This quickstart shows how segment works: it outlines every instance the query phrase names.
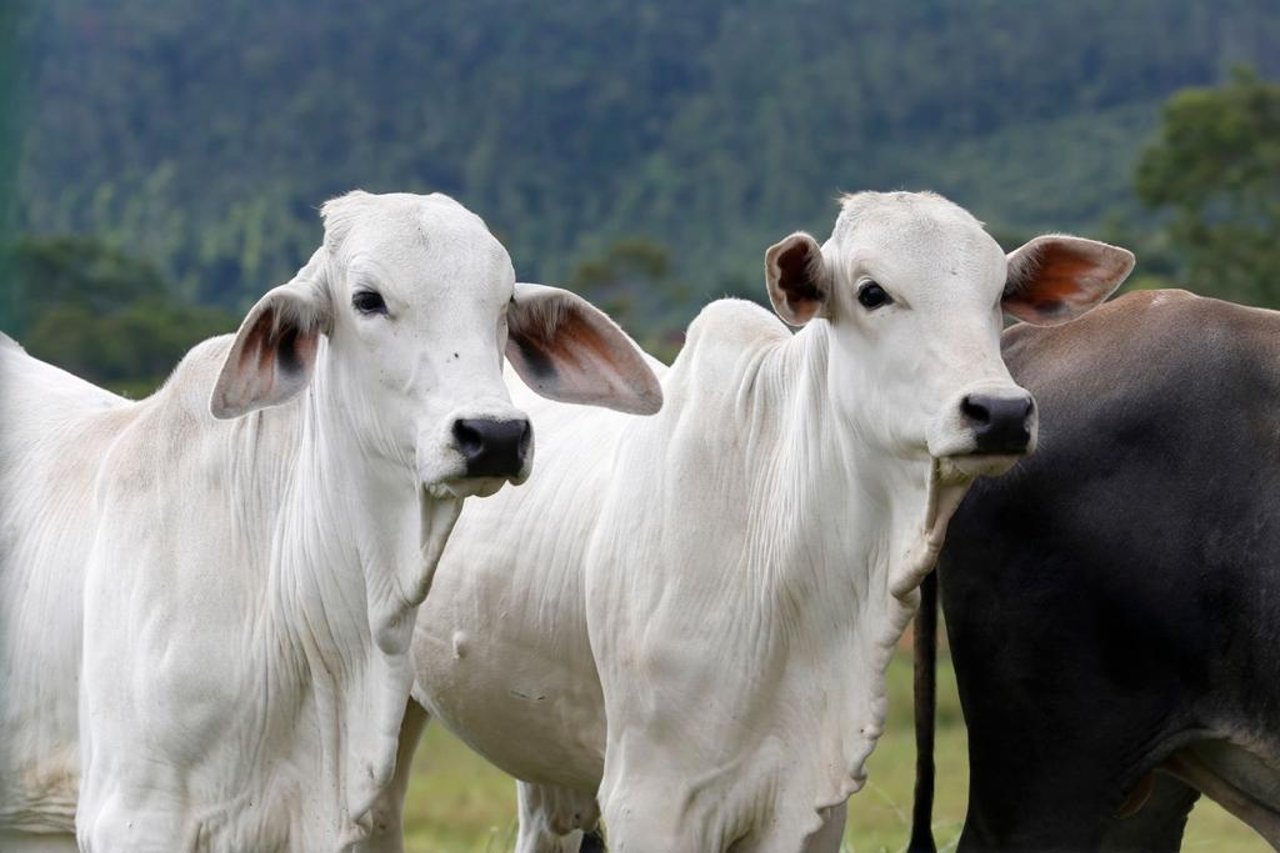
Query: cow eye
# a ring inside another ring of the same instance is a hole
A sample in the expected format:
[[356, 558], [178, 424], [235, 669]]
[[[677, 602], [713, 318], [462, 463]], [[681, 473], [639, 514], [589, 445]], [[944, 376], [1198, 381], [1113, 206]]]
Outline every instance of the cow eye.
[[374, 290], [361, 290], [354, 294], [352, 300], [353, 307], [360, 313], [366, 315], [387, 315], [388, 309], [382, 296]]
[[892, 304], [893, 300], [885, 290], [877, 283], [873, 281], [866, 281], [858, 288], [857, 299], [862, 305], [870, 311], [888, 304]]

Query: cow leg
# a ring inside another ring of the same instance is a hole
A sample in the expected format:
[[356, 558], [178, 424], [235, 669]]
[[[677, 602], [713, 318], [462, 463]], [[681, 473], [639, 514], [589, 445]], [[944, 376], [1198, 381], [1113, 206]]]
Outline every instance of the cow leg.
[[112, 853], [116, 851], [139, 851], [143, 853], [158, 853], [180, 849], [197, 849], [197, 833], [186, 831], [187, 823], [181, 814], [164, 810], [152, 804], [127, 808], [121, 807], [120, 797], [108, 801], [105, 806], [97, 809], [81, 809], [77, 814], [77, 839], [79, 850], [85, 853]]
[[[1126, 773], [1117, 756], [1124, 755], [1127, 739], [1121, 731], [1118, 737], [1073, 738], [1071, 729], [1042, 714], [1038, 717], [992, 705], [975, 714], [973, 707], [966, 707], [966, 720], [969, 724], [970, 787], [968, 809], [958, 851], [1032, 850], [1041, 851], [1098, 850], [1115, 812], [1130, 806], [1133, 794], [1116, 780]], [[1102, 734], [1096, 726], [1089, 733]]]
[[547, 786], [518, 782], [519, 832], [515, 853], [584, 853], [591, 850], [604, 850], [597, 829], [600, 814], [599, 807], [593, 794], [555, 786]]
[[77, 849], [76, 840], [74, 834], [39, 834], [0, 830], [0, 850], [10, 853], [76, 853]]
[[840, 849], [847, 817], [847, 802], [826, 811], [823, 826], [807, 839], [803, 848], [803, 853], [837, 853]]
[[1145, 804], [1129, 817], [1116, 817], [1109, 820], [1101, 849], [1107, 853], [1118, 853], [1122, 851], [1170, 851], [1174, 853], [1180, 849], [1187, 819], [1198, 796], [1197, 792], [1174, 778], [1161, 772], [1153, 772], [1153, 788]]
[[390, 785], [374, 802], [368, 817], [372, 827], [369, 835], [355, 847], [359, 853], [401, 853], [403, 849], [403, 808], [411, 773], [412, 760], [418, 744], [425, 729], [430, 720], [430, 715], [415, 700], [409, 699], [401, 729], [394, 776]]
[[[1154, 769], [1134, 786], [1131, 793], [1117, 802], [1115, 780], [1121, 769], [1106, 761], [1104, 756], [1119, 754], [1120, 746], [1097, 750], [1089, 760], [1077, 756], [1074, 764], [1041, 741], [1034, 766], [1019, 763], [1009, 757], [1019, 755], [1019, 747], [1011, 746], [999, 754], [1007, 761], [993, 761], [991, 749], [971, 750], [970, 797], [968, 813], [958, 847], [959, 851], [1019, 850], [1070, 851], [1079, 850], [1122, 851], [1178, 851], [1189, 813], [1197, 798], [1197, 792], [1161, 770]], [[1022, 746], [1023, 753], [1034, 747]]]

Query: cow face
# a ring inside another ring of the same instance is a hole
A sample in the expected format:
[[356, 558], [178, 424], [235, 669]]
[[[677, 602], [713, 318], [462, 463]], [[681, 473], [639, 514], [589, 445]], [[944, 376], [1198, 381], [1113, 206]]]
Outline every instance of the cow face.
[[770, 297], [782, 320], [798, 326], [820, 317], [830, 328], [830, 396], [852, 430], [896, 457], [939, 459], [943, 472], [957, 478], [1000, 473], [1035, 447], [1038, 420], [1032, 396], [1013, 382], [1000, 356], [1002, 311], [1037, 324], [1066, 322], [1102, 301], [1124, 280], [1134, 264], [1131, 252], [1101, 243], [1064, 236], [1039, 237], [1007, 256], [971, 215], [935, 194], [865, 193], [845, 198], [831, 238], [821, 248], [809, 234], [795, 233], [767, 250], [766, 271]]
[[354, 192], [324, 205], [325, 242], [294, 280], [268, 293], [246, 316], [210, 400], [214, 417], [227, 418], [286, 401], [313, 385], [316, 404], [329, 407], [338, 429], [358, 446], [363, 456], [411, 473], [431, 495], [491, 494], [505, 483], [525, 480], [532, 461], [532, 430], [525, 414], [513, 407], [501, 375], [504, 350], [534, 389], [556, 399], [605, 405], [631, 412], [656, 412], [662, 398], [658, 383], [635, 346], [607, 317], [576, 296], [553, 288], [516, 284], [510, 257], [479, 218], [448, 197]]

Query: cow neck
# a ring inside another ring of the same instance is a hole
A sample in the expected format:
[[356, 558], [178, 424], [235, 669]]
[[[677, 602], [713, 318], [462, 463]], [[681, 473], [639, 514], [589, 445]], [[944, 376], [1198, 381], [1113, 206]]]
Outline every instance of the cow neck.
[[[394, 773], [399, 731], [413, 678], [408, 652], [416, 611], [462, 501], [427, 499], [403, 464], [369, 454], [349, 419], [356, 406], [326, 375], [329, 347], [321, 344], [315, 375], [300, 403], [296, 462], [273, 542], [272, 605], [277, 629], [303, 664], [293, 671], [306, 680], [301, 691], [313, 705], [318, 745], [304, 738], [296, 744], [297, 751], [318, 751], [321, 776], [333, 785], [342, 811], [339, 821], [351, 833]], [[316, 758], [299, 756], [305, 766]]]
[[[941, 533], [958, 497], [939, 489], [934, 463], [927, 457], [909, 459], [889, 454], [869, 444], [868, 434], [833, 407], [832, 382], [848, 380], [831, 366], [831, 327], [815, 321], [761, 359], [751, 393], [740, 401], [752, 435], [766, 441], [756, 453], [748, 446], [747, 463], [759, 472], [753, 485], [752, 506], [762, 509], [755, 541], [772, 543], [754, 568], [773, 608], [769, 623], [785, 626], [786, 653], [778, 657], [779, 706], [787, 708], [817, 688], [822, 695], [797, 712], [804, 721], [789, 719], [782, 728], [792, 733], [809, 726], [803, 744], [792, 743], [794, 758], [810, 767], [816, 787], [799, 796], [805, 800], [787, 820], [813, 821], [815, 809], [837, 805], [864, 783], [864, 763], [883, 727], [886, 705], [884, 674], [895, 647], [918, 604], [915, 582], [936, 558]], [[830, 764], [835, 754], [844, 755], [843, 768]]]
[[836, 382], [847, 381], [847, 375], [832, 370], [830, 324], [817, 320], [763, 355], [739, 400], [740, 413], [750, 426], [745, 465], [757, 473], [753, 487], [759, 499], [754, 505], [766, 510], [759, 521], [770, 527], [770, 539], [786, 549], [767, 565], [766, 583], [788, 584], [808, 578], [850, 584], [858, 588], [858, 600], [865, 600], [864, 592], [874, 587], [877, 595], [888, 591], [891, 579], [913, 577], [918, 555], [930, 529], [930, 514], [938, 496], [934, 465], [928, 457], [905, 458], [873, 445], [870, 432], [834, 406]]

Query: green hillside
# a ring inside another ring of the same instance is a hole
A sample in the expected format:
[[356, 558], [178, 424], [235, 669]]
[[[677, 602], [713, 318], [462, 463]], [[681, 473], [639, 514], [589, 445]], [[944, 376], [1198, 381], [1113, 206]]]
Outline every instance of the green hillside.
[[564, 0], [536, 3], [389, 0], [355, 5], [327, 0], [43, 0], [25, 15], [18, 223], [35, 234], [90, 233], [157, 265], [186, 298], [237, 310], [292, 271], [318, 241], [318, 202], [349, 188], [446, 191], [481, 213], [510, 247], [522, 277], [561, 281], [623, 237], [643, 237], [670, 258], [668, 278], [688, 283], [687, 300], [758, 287], [759, 260], [767, 244], [800, 226], [826, 233], [838, 190], [925, 186], [950, 194], [1002, 232], [1095, 227], [1111, 212], [1133, 212], [1132, 167], [1166, 97], [1183, 86], [1219, 83], [1237, 62], [1280, 77], [1280, 7], [1271, 0], [1077, 0], [1054, 3], [1002, 0], [728, 2], [724, 0]]

